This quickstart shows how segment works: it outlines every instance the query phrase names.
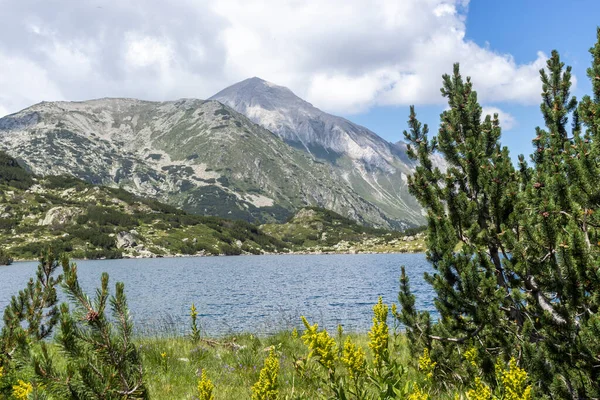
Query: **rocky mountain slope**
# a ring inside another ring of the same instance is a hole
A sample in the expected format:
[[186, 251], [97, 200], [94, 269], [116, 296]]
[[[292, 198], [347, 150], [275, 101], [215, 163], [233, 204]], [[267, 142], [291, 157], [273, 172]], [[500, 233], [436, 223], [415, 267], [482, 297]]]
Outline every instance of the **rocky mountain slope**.
[[304, 252], [316, 253], [329, 252], [398, 252], [423, 250], [418, 241], [407, 243], [407, 236], [413, 234], [365, 227], [332, 211], [318, 208], [303, 208], [283, 224], [269, 224], [259, 227], [244, 221], [193, 215], [154, 200], [136, 196], [122, 189], [94, 185], [70, 176], [35, 176], [24, 170], [15, 159], [0, 151], [0, 265], [10, 263], [11, 259], [35, 259], [46, 249], [69, 253], [74, 258], [107, 258], [194, 255], [223, 255]]
[[36, 259], [44, 249], [51, 248], [58, 252], [66, 252], [77, 258], [104, 258], [234, 254], [288, 251], [289, 245], [264, 233], [255, 226], [243, 221], [233, 221], [221, 218], [192, 215], [156, 201], [139, 197], [120, 189], [98, 186], [67, 176], [32, 176], [18, 166], [15, 160], [0, 151], [0, 252], [5, 252], [16, 259]]
[[91, 183], [123, 188], [138, 195], [151, 197], [193, 213], [262, 222], [282, 221], [302, 207], [315, 206], [332, 210], [361, 223], [376, 227], [402, 229], [424, 223], [420, 207], [408, 191], [406, 181], [414, 166], [407, 158], [402, 143], [392, 145], [367, 129], [344, 119], [324, 113], [296, 96], [290, 90], [253, 77], [224, 90], [208, 101], [189, 99], [170, 102], [152, 102], [129, 99], [103, 99], [80, 102], [44, 102], [0, 119], [0, 148], [19, 160], [31, 171], [39, 175], [69, 174]]
[[332, 209], [361, 222], [386, 227], [407, 225], [403, 217], [390, 217], [375, 205], [364, 199], [343, 181], [338, 180], [330, 165], [284, 143], [280, 138], [228, 107], [216, 101], [186, 100], [160, 103], [126, 99], [101, 99], [92, 101], [41, 103], [0, 120], [0, 149], [17, 158], [33, 172], [40, 175], [69, 174], [95, 184], [122, 187], [136, 194], [152, 197], [194, 213], [249, 220], [272, 221], [283, 220], [295, 210], [308, 204]]
[[[406, 157], [406, 146], [401, 142], [394, 144], [388, 142], [366, 128], [339, 117], [325, 113], [297, 96], [287, 88], [279, 86], [256, 77], [242, 81], [227, 88], [210, 98], [229, 106], [248, 117], [254, 122], [271, 131], [293, 146], [303, 150], [313, 158], [327, 163], [340, 181], [344, 181], [363, 198], [383, 210], [385, 214], [395, 219], [403, 218], [417, 224], [423, 222], [420, 207], [409, 193], [406, 185], [407, 177], [416, 165]], [[444, 166], [440, 159], [440, 167]]]

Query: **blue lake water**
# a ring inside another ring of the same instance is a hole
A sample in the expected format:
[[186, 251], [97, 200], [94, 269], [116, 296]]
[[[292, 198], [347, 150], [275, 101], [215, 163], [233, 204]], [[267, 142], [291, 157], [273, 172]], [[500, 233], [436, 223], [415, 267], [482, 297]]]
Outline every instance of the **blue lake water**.
[[[397, 301], [401, 265], [405, 265], [411, 282], [411, 288], [417, 299], [416, 305], [419, 310], [434, 311], [432, 289], [423, 279], [423, 273], [432, 269], [422, 254], [369, 254], [365, 255], [285, 255], [111, 260], [101, 261], [77, 261], [80, 283], [89, 294], [98, 286], [101, 272], [109, 272], [112, 290], [116, 281], [124, 281], [130, 309], [137, 329], [140, 333], [185, 333], [189, 322], [189, 307], [193, 302], [198, 309], [200, 325], [207, 335], [221, 335], [240, 331], [265, 334], [301, 325], [300, 316], [305, 315], [311, 323], [315, 322], [332, 330], [341, 323], [347, 331], [367, 332], [371, 324], [372, 308], [380, 295], [389, 304]], [[0, 266], [0, 311], [8, 304], [12, 295], [17, 293], [35, 273], [37, 262], [19, 262], [9, 266]]]

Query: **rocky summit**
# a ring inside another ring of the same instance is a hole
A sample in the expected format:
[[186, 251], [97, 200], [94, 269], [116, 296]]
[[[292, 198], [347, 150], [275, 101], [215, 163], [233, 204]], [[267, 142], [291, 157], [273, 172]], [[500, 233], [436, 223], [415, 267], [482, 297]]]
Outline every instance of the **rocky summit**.
[[325, 207], [370, 226], [399, 229], [423, 223], [420, 207], [407, 191], [406, 178], [415, 166], [408, 161], [401, 145], [388, 143], [369, 130], [344, 119], [324, 113], [296, 96], [290, 90], [253, 77], [226, 89], [209, 100], [185, 99], [168, 102], [153, 102], [130, 99], [102, 99], [80, 102], [44, 102], [0, 119], [0, 149], [15, 157], [32, 172], [41, 176], [64, 174], [75, 176], [91, 183], [124, 188], [136, 194], [155, 198], [193, 213], [265, 222], [282, 221], [303, 206]]
[[[229, 106], [248, 117], [252, 121], [273, 132], [290, 145], [302, 150], [313, 158], [329, 165], [339, 180], [343, 181], [364, 199], [377, 206], [387, 216], [395, 220], [403, 220], [418, 224], [424, 221], [419, 206], [408, 192], [407, 185], [407, 176], [413, 172], [415, 165], [406, 155], [406, 145], [402, 142], [392, 144], [368, 129], [340, 117], [325, 113], [297, 96], [289, 89], [255, 77], [235, 84], [221, 91], [211, 98]], [[436, 158], [439, 167], [444, 168], [444, 163], [441, 158]]]

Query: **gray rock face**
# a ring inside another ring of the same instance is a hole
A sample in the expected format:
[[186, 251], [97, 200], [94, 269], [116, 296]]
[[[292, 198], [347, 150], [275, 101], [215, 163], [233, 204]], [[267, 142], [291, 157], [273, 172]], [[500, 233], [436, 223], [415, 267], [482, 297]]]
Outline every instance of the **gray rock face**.
[[137, 242], [138, 238], [137, 232], [133, 231], [129, 232], [123, 231], [116, 234], [116, 248], [129, 248], [137, 246]]
[[48, 210], [43, 220], [39, 221], [39, 225], [45, 226], [56, 225], [63, 225], [73, 223], [76, 217], [82, 213], [82, 210], [77, 208], [65, 207], [58, 206], [60, 207], [55, 207]]
[[394, 169], [393, 165], [401, 158], [403, 163], [410, 164], [403, 152], [397, 150], [394, 146], [366, 128], [339, 117], [324, 112], [298, 97], [290, 89], [254, 77], [235, 84], [210, 97], [229, 106], [248, 117], [254, 122], [275, 133], [286, 141], [298, 144], [308, 152], [315, 151], [319, 157], [319, 149], [334, 156], [338, 154], [346, 155], [353, 160], [360, 160], [370, 165], [379, 167], [390, 172]]

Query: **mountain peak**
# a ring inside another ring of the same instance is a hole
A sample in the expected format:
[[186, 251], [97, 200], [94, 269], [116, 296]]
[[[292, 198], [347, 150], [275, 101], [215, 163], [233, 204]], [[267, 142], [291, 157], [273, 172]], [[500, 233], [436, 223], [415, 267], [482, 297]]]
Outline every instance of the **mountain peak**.
[[210, 98], [210, 100], [217, 100], [243, 113], [248, 109], [257, 108], [261, 108], [267, 110], [274, 110], [282, 107], [287, 108], [293, 107], [296, 108], [312, 108], [312, 105], [294, 94], [291, 90], [287, 88], [262, 79], [258, 77], [252, 77], [234, 84], [224, 89]]
[[225, 89], [224, 90], [235, 87], [246, 86], [250, 85], [253, 86], [264, 86], [273, 88], [277, 88], [290, 90], [282, 86], [277, 85], [273, 83], [263, 79], [259, 77], [253, 76], [255, 77], [248, 78], [232, 85]]

